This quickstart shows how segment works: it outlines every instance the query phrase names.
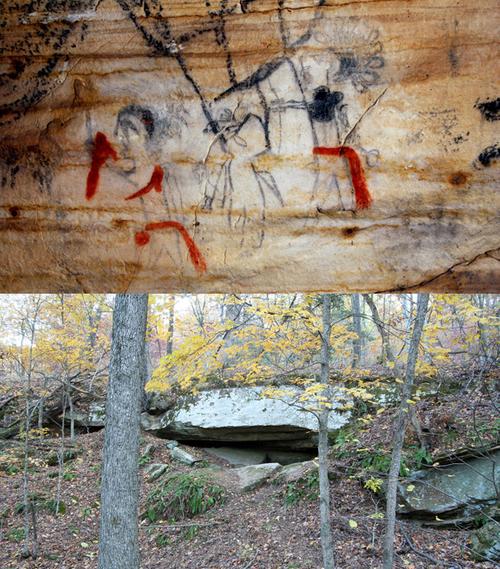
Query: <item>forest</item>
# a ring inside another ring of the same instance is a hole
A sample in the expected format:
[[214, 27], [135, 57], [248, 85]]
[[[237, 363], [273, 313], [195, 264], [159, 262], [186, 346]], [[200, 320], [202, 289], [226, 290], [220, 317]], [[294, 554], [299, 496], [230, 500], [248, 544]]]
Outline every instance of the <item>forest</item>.
[[1, 569], [361, 569], [494, 568], [500, 564], [500, 451], [499, 296], [491, 294], [297, 294], [115, 294], [5, 294], [0, 297], [0, 561]]

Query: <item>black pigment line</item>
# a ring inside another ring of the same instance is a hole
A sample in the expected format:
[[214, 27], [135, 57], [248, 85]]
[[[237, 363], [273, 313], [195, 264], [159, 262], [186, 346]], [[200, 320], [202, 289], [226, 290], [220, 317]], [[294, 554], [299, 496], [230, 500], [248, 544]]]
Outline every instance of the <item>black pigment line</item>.
[[264, 130], [266, 150], [271, 148], [269, 128], [270, 116], [270, 109], [264, 94], [259, 84], [258, 83], [256, 87], [260, 102], [264, 110], [264, 120], [262, 124]]

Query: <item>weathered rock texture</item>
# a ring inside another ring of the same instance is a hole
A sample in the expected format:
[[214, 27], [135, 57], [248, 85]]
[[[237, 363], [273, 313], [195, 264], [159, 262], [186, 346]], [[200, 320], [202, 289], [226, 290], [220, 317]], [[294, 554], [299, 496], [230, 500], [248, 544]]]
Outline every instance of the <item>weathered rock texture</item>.
[[65, 419], [68, 423], [73, 418], [75, 425], [79, 427], [90, 428], [100, 428], [105, 426], [105, 402], [91, 402], [87, 409], [74, 409], [73, 413], [66, 414]]
[[193, 466], [196, 462], [200, 462], [200, 459], [195, 458], [189, 453], [183, 449], [179, 447], [175, 447], [170, 450], [170, 454], [173, 459], [178, 461], [189, 466]]
[[[317, 435], [318, 423], [316, 417], [311, 413], [282, 401], [261, 396], [261, 388], [230, 388], [201, 392], [198, 396], [192, 397], [180, 398], [175, 407], [160, 416], [153, 416], [146, 413], [142, 413], [142, 425], [144, 429], [162, 437], [200, 443], [248, 443], [257, 442], [267, 448], [303, 449], [314, 448], [317, 444]], [[341, 403], [333, 401], [333, 408], [329, 420], [329, 430], [334, 431], [348, 422], [349, 414], [334, 412]]]
[[400, 497], [398, 503], [399, 513], [413, 516], [424, 520], [426, 525], [441, 526], [457, 526], [470, 524], [484, 511], [493, 510], [499, 499], [497, 481], [500, 474], [500, 450], [497, 449], [476, 458], [458, 458], [456, 463], [420, 471], [409, 477], [399, 488]]
[[267, 463], [258, 465], [248, 466], [236, 469], [234, 473], [237, 477], [237, 484], [240, 490], [244, 492], [253, 490], [261, 486], [271, 477], [281, 469], [281, 465], [277, 463]]
[[475, 560], [482, 562], [486, 560], [500, 561], [500, 525], [496, 520], [492, 520], [473, 533], [470, 540], [470, 546], [472, 551], [472, 555]]
[[256, 465], [264, 463], [278, 463], [283, 465], [298, 464], [303, 464], [300, 461], [306, 460], [311, 458], [311, 453], [288, 451], [272, 449], [267, 449], [261, 444], [258, 448], [248, 447], [208, 447], [204, 449], [208, 454], [221, 459], [234, 466], [243, 466]]
[[165, 0], [19, 0], [2, 3], [0, 10], [0, 248], [0, 291], [281, 291], [296, 290], [363, 291], [420, 290], [499, 291], [498, 155], [498, 94], [495, 80], [500, 71], [497, 48], [499, 6], [497, 0], [423, 0], [409, 4], [403, 1], [243, 0], [173, 2]]
[[307, 462], [294, 463], [284, 466], [276, 478], [276, 481], [280, 483], [294, 483], [305, 479], [309, 476], [318, 472], [319, 463], [315, 461], [305, 461]]

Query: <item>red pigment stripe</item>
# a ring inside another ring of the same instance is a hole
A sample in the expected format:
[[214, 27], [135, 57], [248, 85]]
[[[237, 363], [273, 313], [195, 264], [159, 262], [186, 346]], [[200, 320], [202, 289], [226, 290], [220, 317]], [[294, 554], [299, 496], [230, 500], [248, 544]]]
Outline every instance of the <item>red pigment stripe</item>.
[[86, 189], [86, 199], [89, 200], [96, 194], [99, 182], [100, 174], [100, 170], [109, 157], [116, 161], [119, 157], [108, 140], [105, 134], [101, 132], [96, 132], [92, 154], [92, 161], [90, 170], [87, 178]]
[[355, 150], [350, 147], [343, 146], [333, 148], [329, 147], [315, 147], [312, 153], [319, 155], [327, 155], [347, 158], [349, 165], [353, 187], [354, 187], [355, 199], [357, 209], [364, 209], [369, 207], [372, 203], [372, 198], [369, 191], [360, 159]]
[[125, 198], [127, 200], [135, 199], [148, 193], [154, 189], [156, 192], [161, 193], [162, 189], [161, 185], [164, 177], [164, 172], [160, 165], [155, 166], [150, 180], [146, 186], [133, 194]]
[[177, 230], [181, 235], [188, 249], [191, 260], [196, 269], [200, 272], [205, 272], [207, 268], [206, 262], [198, 248], [186, 229], [183, 224], [175, 221], [164, 221], [162, 222], [155, 222], [147, 224], [145, 228], [145, 231], [139, 232], [135, 235], [136, 244], [140, 246], [147, 244], [150, 238], [147, 232], [160, 229], [171, 228]]

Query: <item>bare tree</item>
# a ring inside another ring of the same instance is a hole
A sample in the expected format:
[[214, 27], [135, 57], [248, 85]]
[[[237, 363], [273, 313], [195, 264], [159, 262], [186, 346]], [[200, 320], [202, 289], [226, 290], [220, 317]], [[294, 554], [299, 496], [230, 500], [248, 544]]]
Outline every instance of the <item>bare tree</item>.
[[[21, 342], [20, 369], [25, 381], [25, 391], [24, 458], [23, 481], [24, 542], [22, 552], [22, 556], [26, 558], [31, 557], [35, 559], [38, 554], [38, 541], [36, 527], [36, 515], [35, 506], [29, 498], [29, 448], [32, 417], [35, 407], [31, 406], [32, 386], [32, 380], [34, 369], [34, 354], [35, 342], [39, 318], [43, 303], [42, 295], [33, 295], [27, 303], [27, 309], [21, 320]], [[24, 363], [23, 354], [24, 342], [26, 338], [28, 342], [28, 351], [26, 364]]]
[[356, 337], [353, 341], [353, 356], [352, 367], [355, 368], [360, 365], [362, 356], [362, 330], [360, 294], [355, 293], [351, 295], [352, 307], [353, 328], [356, 335]]
[[139, 486], [138, 473], [140, 418], [144, 376], [146, 372], [145, 357], [145, 343], [148, 303], [148, 295], [120, 294], [116, 296], [113, 319], [111, 357], [107, 395], [105, 436], [101, 493], [100, 539], [98, 569], [139, 569], [138, 521], [138, 502]]
[[390, 467], [387, 484], [386, 513], [386, 531], [384, 540], [383, 563], [383, 569], [392, 569], [394, 561], [394, 549], [396, 514], [397, 491], [401, 460], [402, 450], [406, 428], [408, 423], [410, 401], [414, 383], [416, 363], [417, 362], [419, 346], [425, 322], [429, 299], [429, 294], [419, 294], [417, 301], [417, 313], [409, 342], [408, 355], [406, 367], [405, 380], [401, 392], [401, 399], [393, 433], [393, 447]]
[[[201, 333], [204, 335], [206, 334], [205, 325], [205, 320], [206, 316], [205, 312], [206, 308], [206, 297], [203, 295], [191, 295], [190, 299], [191, 309], [193, 315], [199, 327]], [[224, 304], [221, 304], [221, 320], [223, 320], [224, 316], [223, 312]]]
[[[324, 569], [335, 569], [335, 564], [331, 523], [330, 518], [330, 491], [328, 473], [328, 450], [329, 446], [328, 435], [328, 422], [330, 410], [327, 406], [320, 413], [318, 417], [319, 428], [318, 432], [319, 486], [320, 494], [320, 531], [323, 560]], [[331, 298], [329, 294], [322, 294], [322, 301], [321, 364], [321, 383], [326, 386], [329, 384], [330, 358], [331, 310]]]
[[175, 314], [175, 295], [169, 295], [169, 302], [170, 308], [169, 306], [168, 323], [168, 330], [169, 334], [166, 347], [166, 354], [170, 356], [173, 352], [174, 338]]
[[394, 361], [394, 356], [390, 345], [389, 336], [384, 322], [380, 315], [377, 307], [371, 295], [369, 294], [363, 294], [363, 295], [371, 311], [373, 320], [380, 335], [382, 344], [381, 351], [381, 362], [384, 366], [387, 361]]

